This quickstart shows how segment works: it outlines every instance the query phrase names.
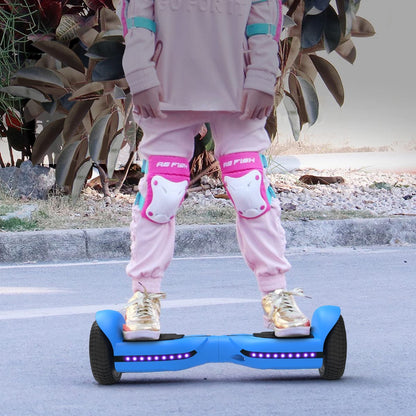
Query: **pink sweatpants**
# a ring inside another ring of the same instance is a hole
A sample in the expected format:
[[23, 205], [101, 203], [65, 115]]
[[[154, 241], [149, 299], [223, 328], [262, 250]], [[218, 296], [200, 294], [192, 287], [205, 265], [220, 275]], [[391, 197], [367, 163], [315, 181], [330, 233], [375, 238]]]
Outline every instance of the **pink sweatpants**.
[[[215, 158], [228, 154], [240, 152], [262, 152], [268, 148], [270, 141], [264, 128], [265, 120], [239, 120], [241, 113], [215, 112], [169, 111], [166, 119], [141, 118], [136, 120], [145, 133], [139, 149], [144, 158], [154, 155], [175, 156], [191, 159], [194, 148], [194, 138], [204, 122], [209, 122], [215, 142]], [[274, 198], [269, 211], [261, 216], [253, 219], [247, 219], [237, 215], [236, 225], [238, 242], [243, 256], [247, 264], [256, 276], [260, 291], [263, 295], [279, 288], [286, 288], [285, 274], [291, 267], [284, 254], [286, 243], [285, 234], [280, 222], [280, 205], [278, 199]], [[133, 205], [131, 229], [131, 258], [125, 271], [132, 279], [132, 287], [134, 292], [141, 289], [139, 282], [150, 292], [160, 292], [163, 275], [173, 257], [175, 234], [175, 218], [164, 224], [157, 224], [141, 216], [139, 206]], [[144, 198], [146, 194], [145, 180], [141, 179], [138, 189]]]

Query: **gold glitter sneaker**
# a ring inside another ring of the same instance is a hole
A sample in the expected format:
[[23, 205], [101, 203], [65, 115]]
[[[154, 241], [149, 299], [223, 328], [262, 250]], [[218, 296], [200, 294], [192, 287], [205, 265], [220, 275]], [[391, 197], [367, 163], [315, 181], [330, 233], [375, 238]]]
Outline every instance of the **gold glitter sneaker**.
[[129, 341], [142, 340], [157, 340], [160, 336], [160, 299], [166, 298], [164, 293], [149, 293], [143, 286], [144, 292], [137, 291], [128, 302], [125, 309], [125, 323], [123, 326], [123, 333], [124, 339]]
[[265, 314], [265, 320], [266, 324], [269, 328], [274, 329], [274, 333], [276, 337], [298, 337], [309, 336], [310, 332], [310, 320], [302, 313], [297, 305], [293, 296], [309, 297], [304, 295], [302, 289], [297, 288], [292, 291], [288, 291], [284, 289], [278, 289], [264, 296], [262, 300], [262, 304]]

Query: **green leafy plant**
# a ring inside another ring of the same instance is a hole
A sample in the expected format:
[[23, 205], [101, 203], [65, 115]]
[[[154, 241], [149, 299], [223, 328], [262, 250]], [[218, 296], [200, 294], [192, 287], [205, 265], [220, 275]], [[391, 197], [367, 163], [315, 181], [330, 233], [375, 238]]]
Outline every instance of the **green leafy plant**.
[[[125, 169], [127, 173], [142, 134], [134, 123], [132, 115], [132, 101], [121, 64], [124, 47], [121, 25], [111, 0], [26, 0], [22, 2], [11, 0], [0, 4], [0, 33], [4, 36], [6, 27], [1, 19], [7, 17], [9, 24], [19, 25], [20, 30], [9, 41], [11, 50], [2, 57], [19, 56], [17, 62], [9, 61], [8, 74], [0, 86], [0, 114], [3, 118], [10, 146], [22, 152], [22, 158], [30, 158], [34, 164], [39, 163], [54, 149], [58, 149], [56, 168], [57, 183], [75, 197], [79, 195], [93, 165], [98, 169], [105, 194], [114, 171], [117, 157], [122, 146], [127, 143], [130, 147], [130, 157]], [[334, 66], [319, 54], [335, 52], [352, 64], [357, 56], [352, 37], [372, 36], [375, 32], [371, 24], [357, 14], [361, 0], [284, 0], [284, 28], [280, 44], [281, 75], [276, 82], [275, 106], [285, 105], [295, 140], [299, 139], [304, 124], [314, 125], [319, 113], [319, 99], [314, 82], [319, 74], [340, 107], [344, 101], [344, 90], [341, 78]], [[208, 134], [200, 155], [195, 154], [192, 165], [194, 178], [200, 175], [200, 169], [210, 171], [210, 164], [216, 161], [206, 154], [212, 150], [212, 140]], [[267, 119], [266, 128], [271, 138], [277, 137], [276, 112]], [[13, 20], [10, 15], [18, 7], [23, 21]], [[41, 133], [35, 135], [35, 127], [42, 120]]]
[[121, 64], [124, 47], [121, 24], [110, 1], [86, 1], [77, 14], [62, 14], [53, 34], [35, 33], [30, 36], [32, 46], [40, 52], [40, 57], [33, 65], [26, 65], [15, 72], [11, 78], [9, 84], [0, 90], [14, 96], [21, 97], [24, 101], [22, 112], [25, 123], [30, 122], [46, 116], [47, 122], [31, 145], [30, 152], [26, 153], [34, 164], [40, 163], [51, 148], [61, 147], [56, 163], [56, 173], [57, 183], [73, 194], [74, 198], [78, 196], [93, 165], [99, 170], [104, 190], [113, 174], [119, 152], [123, 144], [129, 143], [133, 154], [136, 149], [136, 128], [132, 119], [132, 101]]
[[[275, 90], [275, 108], [282, 104], [287, 112], [294, 140], [299, 140], [302, 129], [305, 124], [313, 125], [317, 120], [319, 113], [319, 97], [315, 85], [315, 80], [319, 75], [339, 106], [343, 106], [345, 93], [341, 77], [333, 64], [319, 54], [322, 52], [328, 54], [335, 52], [352, 65], [355, 61], [357, 53], [352, 37], [369, 37], [375, 35], [375, 30], [369, 21], [357, 15], [361, 0], [283, 0], [283, 29], [279, 47], [279, 55], [281, 66], [281, 75], [277, 78]], [[266, 130], [273, 141], [278, 134], [278, 123], [275, 110], [266, 121]], [[212, 147], [212, 138], [206, 142], [206, 147], [194, 156], [193, 166], [203, 165], [202, 161], [210, 160], [207, 155]], [[204, 169], [209, 173], [209, 169], [205, 165]]]
[[[26, 126], [22, 119], [20, 111], [22, 106], [22, 100], [7, 93], [7, 87], [10, 83], [13, 73], [17, 70], [22, 67], [27, 58], [31, 58], [31, 50], [27, 40], [27, 36], [33, 29], [39, 30], [42, 25], [36, 15], [37, 11], [29, 6], [28, 1], [24, 0], [20, 2], [15, 1], [5, 2], [0, 2], [0, 89], [4, 91], [0, 93], [0, 117], [3, 121], [0, 125], [0, 134], [8, 138], [10, 156], [13, 165], [15, 163], [13, 158], [12, 147], [16, 150], [21, 151], [24, 156], [28, 155], [28, 150], [32, 138], [26, 133], [29, 126]], [[0, 162], [1, 168], [5, 166], [2, 158], [0, 154]]]
[[[285, 0], [284, 4], [286, 11], [284, 18], [284, 28], [280, 44], [281, 76], [277, 79], [275, 101], [276, 107], [283, 103], [288, 115], [293, 135], [295, 140], [299, 139], [302, 128], [305, 124], [313, 125], [317, 120], [319, 112], [319, 99], [314, 82], [318, 74], [340, 107], [344, 104], [344, 90], [341, 77], [334, 66], [319, 54], [322, 50], [328, 54], [334, 52], [353, 65], [357, 53], [352, 38], [373, 36], [375, 32], [373, 26], [365, 19], [357, 15], [361, 0]], [[277, 125], [275, 113], [268, 118], [267, 129], [272, 139], [277, 135]]]

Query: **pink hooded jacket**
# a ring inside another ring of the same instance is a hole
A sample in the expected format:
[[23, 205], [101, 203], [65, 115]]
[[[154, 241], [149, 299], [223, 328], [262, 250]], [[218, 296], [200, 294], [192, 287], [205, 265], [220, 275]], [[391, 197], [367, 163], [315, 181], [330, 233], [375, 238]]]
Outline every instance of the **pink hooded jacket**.
[[278, 49], [276, 29], [280, 35], [281, 17], [281, 0], [123, 0], [122, 16], [126, 45], [123, 66], [132, 94], [160, 85], [162, 90], [161, 110], [224, 111], [240, 111], [243, 89], [254, 89], [273, 95], [276, 78], [279, 73]]

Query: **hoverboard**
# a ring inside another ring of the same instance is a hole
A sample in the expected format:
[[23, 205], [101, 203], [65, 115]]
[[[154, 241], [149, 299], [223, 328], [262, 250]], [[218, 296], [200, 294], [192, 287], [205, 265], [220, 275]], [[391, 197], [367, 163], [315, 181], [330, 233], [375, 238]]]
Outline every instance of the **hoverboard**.
[[103, 310], [96, 313], [96, 319], [91, 328], [89, 348], [91, 369], [95, 380], [101, 384], [113, 384], [119, 382], [122, 374], [134, 372], [140, 373], [149, 372], [177, 371], [209, 363], [227, 362], [259, 369], [319, 369], [320, 376], [325, 379], [339, 379], [343, 374], [345, 368], [347, 344], [344, 324], [339, 306], [321, 306], [314, 312], [311, 325], [311, 333], [308, 337], [288, 338], [276, 338], [273, 332], [264, 332], [252, 334], [242, 334], [215, 336], [205, 335], [195, 335], [187, 336], [175, 334], [162, 334], [157, 341], [124, 341], [122, 333], [124, 318], [119, 312], [111, 310]]

